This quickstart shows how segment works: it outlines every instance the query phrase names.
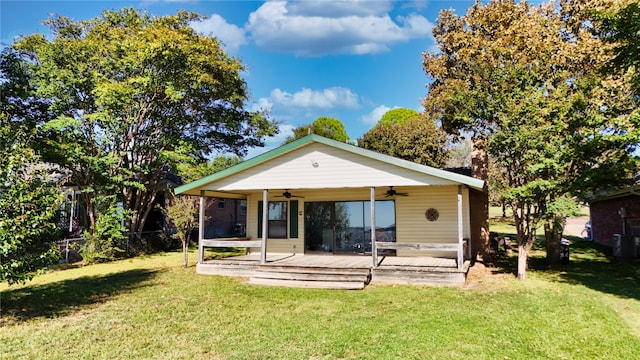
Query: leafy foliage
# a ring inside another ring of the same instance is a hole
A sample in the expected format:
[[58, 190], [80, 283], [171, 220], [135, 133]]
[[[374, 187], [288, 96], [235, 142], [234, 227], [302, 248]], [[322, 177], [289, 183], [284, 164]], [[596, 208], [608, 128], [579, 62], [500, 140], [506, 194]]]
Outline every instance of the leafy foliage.
[[55, 168], [42, 163], [31, 147], [35, 136], [33, 126], [38, 118], [46, 118], [48, 114], [44, 103], [33, 97], [33, 88], [25, 62], [19, 60], [17, 54], [9, 49], [5, 49], [0, 56], [0, 203], [0, 281], [6, 281], [10, 284], [23, 283], [31, 279], [39, 271], [56, 262], [60, 255], [55, 243], [58, 235], [57, 225], [58, 211], [62, 198], [57, 180], [60, 174], [54, 174]]
[[121, 202], [124, 215], [128, 216], [125, 226], [131, 232], [140, 233], [159, 191], [167, 188], [167, 173], [183, 159], [190, 158], [201, 161], [212, 152], [245, 153], [248, 147], [261, 146], [263, 137], [275, 133], [275, 125], [261, 113], [248, 111], [244, 107], [248, 92], [240, 73], [244, 68], [240, 61], [225, 54], [216, 39], [199, 35], [189, 26], [189, 22], [201, 18], [194, 14], [179, 11], [175, 16], [155, 17], [130, 9], [106, 11], [98, 18], [77, 22], [55, 14], [47, 22], [53, 34], [51, 40], [39, 34], [26, 36], [12, 46], [20, 57], [15, 60], [28, 63], [27, 72], [33, 85], [35, 98], [47, 105], [52, 116], [36, 119], [41, 126], [39, 149], [45, 160], [58, 164], [72, 173], [70, 181], [81, 188], [89, 213], [89, 228], [96, 231], [98, 216], [112, 217], [115, 202]]
[[176, 196], [171, 193], [171, 196], [169, 200], [170, 204], [165, 211], [168, 221], [170, 221], [175, 228], [177, 237], [180, 239], [182, 245], [183, 255], [183, 267], [187, 267], [188, 263], [189, 242], [191, 233], [194, 229], [198, 227], [198, 206], [199, 202], [198, 198], [186, 195]]
[[612, 51], [614, 56], [605, 67], [605, 70], [611, 72], [618, 70], [629, 71], [635, 94], [640, 96], [640, 35], [640, 4], [636, 1], [628, 1], [627, 5], [619, 9], [611, 8], [596, 14], [596, 20], [601, 20], [601, 30], [606, 40], [614, 45]]
[[550, 3], [536, 7], [527, 3], [495, 0], [486, 4], [476, 3], [462, 18], [449, 11], [442, 11], [433, 32], [441, 54], [423, 53], [424, 67], [433, 80], [424, 103], [427, 112], [440, 119], [445, 130], [451, 134], [472, 133], [476, 145], [487, 151], [503, 174], [505, 189], [502, 196], [512, 207], [518, 236], [519, 258], [518, 277], [525, 278], [527, 252], [532, 248], [537, 228], [546, 222], [551, 228], [552, 238], [559, 241], [566, 207], [561, 205], [570, 194], [582, 196], [604, 186], [612, 186], [616, 179], [625, 179], [635, 166], [631, 153], [638, 142], [638, 128], [628, 116], [621, 116], [621, 109], [629, 107], [628, 84], [624, 79], [611, 76], [603, 78], [598, 70], [607, 60], [607, 47], [592, 29], [586, 13], [574, 4], [565, 2], [565, 7], [558, 10]]
[[7, 113], [3, 112], [0, 116], [0, 258], [0, 281], [6, 281], [10, 284], [23, 283], [32, 278], [39, 271], [58, 260], [60, 255], [55, 243], [58, 234], [57, 223], [58, 207], [62, 199], [59, 187], [51, 179], [45, 167], [35, 167], [36, 156], [27, 146], [29, 139], [20, 125], [9, 123]]
[[382, 124], [386, 125], [393, 124], [403, 124], [413, 118], [421, 116], [416, 110], [404, 108], [396, 108], [388, 111], [384, 114], [378, 122], [378, 124]]
[[322, 116], [316, 119], [311, 124], [298, 127], [293, 129], [293, 136], [288, 137], [284, 144], [292, 142], [311, 133], [332, 139], [342, 142], [347, 142], [349, 138], [346, 132], [343, 122], [334, 118]]
[[[379, 123], [363, 135], [358, 141], [358, 146], [421, 164], [436, 167], [443, 167], [447, 161], [446, 137], [443, 131], [437, 127], [433, 120], [421, 116], [416, 111], [415, 116], [408, 118], [399, 117], [392, 121], [393, 116], [381, 119]], [[396, 115], [398, 109], [392, 110]]]
[[100, 215], [97, 219], [91, 232], [87, 231], [83, 232], [83, 237], [86, 241], [81, 247], [80, 252], [85, 262], [90, 263], [112, 261], [125, 253], [126, 242], [127, 238], [125, 235], [126, 229], [122, 224], [127, 214], [113, 199], [106, 196], [95, 197], [96, 209]]

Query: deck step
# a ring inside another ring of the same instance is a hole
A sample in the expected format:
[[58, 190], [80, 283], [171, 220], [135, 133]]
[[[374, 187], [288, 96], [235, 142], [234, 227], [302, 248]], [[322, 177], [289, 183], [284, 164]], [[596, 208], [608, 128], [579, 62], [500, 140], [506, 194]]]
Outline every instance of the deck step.
[[362, 290], [367, 285], [361, 281], [306, 281], [296, 280], [276, 279], [272, 279], [255, 277], [251, 277], [249, 281], [250, 284], [260, 285], [275, 286], [320, 289], [331, 289], [354, 290]]
[[371, 276], [370, 269], [366, 268], [340, 267], [321, 267], [299, 266], [275, 265], [261, 265], [256, 268], [250, 278], [250, 283], [262, 285], [330, 289], [362, 289], [370, 282]]
[[400, 283], [425, 284], [442, 285], [461, 285], [465, 283], [470, 263], [468, 260], [460, 270], [456, 267], [423, 267], [401, 266], [383, 266], [372, 269], [372, 277], [373, 281], [383, 283], [387, 282]]
[[337, 275], [352, 275], [369, 276], [370, 272], [370, 268], [341, 267], [330, 267], [308, 266], [278, 265], [260, 265], [256, 267], [256, 272], [271, 272], [294, 273], [309, 273], [314, 274]]

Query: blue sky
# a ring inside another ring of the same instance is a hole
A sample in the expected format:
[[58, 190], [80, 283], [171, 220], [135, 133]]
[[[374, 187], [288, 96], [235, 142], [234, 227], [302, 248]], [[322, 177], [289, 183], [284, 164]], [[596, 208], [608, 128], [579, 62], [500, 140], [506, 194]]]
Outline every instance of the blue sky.
[[309, 1], [223, 1], [201, 0], [91, 1], [0, 1], [0, 40], [3, 47], [13, 42], [16, 36], [31, 34], [38, 32], [47, 34], [49, 29], [40, 23], [54, 13], [78, 20], [90, 19], [99, 16], [104, 9], [116, 10], [125, 7], [133, 7], [157, 15], [175, 14], [179, 9], [195, 12], [207, 16], [207, 20], [192, 26], [204, 35], [213, 35], [222, 41], [228, 54], [239, 58], [248, 69], [243, 75], [251, 94], [250, 107], [270, 110], [270, 118], [280, 122], [280, 135], [267, 140], [267, 148], [249, 151], [248, 158], [281, 144], [293, 127], [309, 124], [319, 116], [329, 116], [342, 120], [351, 139], [357, 139], [374, 125], [387, 110], [397, 107], [405, 107], [422, 111], [420, 100], [425, 97], [428, 78], [422, 68], [421, 53], [436, 50], [431, 31], [441, 9], [453, 9], [461, 16], [474, 1], [343, 1], [331, 0]]

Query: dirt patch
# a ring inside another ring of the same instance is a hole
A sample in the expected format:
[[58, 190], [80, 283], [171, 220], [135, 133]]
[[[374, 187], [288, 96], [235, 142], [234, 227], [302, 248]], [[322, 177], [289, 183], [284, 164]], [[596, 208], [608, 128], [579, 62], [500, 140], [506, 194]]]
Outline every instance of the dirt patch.
[[476, 261], [474, 265], [470, 267], [465, 285], [462, 288], [469, 289], [474, 289], [487, 284], [491, 284], [500, 283], [513, 280], [514, 278], [513, 274], [505, 273], [503, 269], [486, 265], [480, 261]]

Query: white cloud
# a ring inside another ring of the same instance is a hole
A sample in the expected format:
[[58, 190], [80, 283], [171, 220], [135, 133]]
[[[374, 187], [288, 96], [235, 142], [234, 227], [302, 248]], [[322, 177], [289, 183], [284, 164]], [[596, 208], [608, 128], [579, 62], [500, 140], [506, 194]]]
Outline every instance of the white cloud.
[[202, 21], [191, 22], [191, 27], [196, 31], [204, 35], [208, 36], [212, 35], [222, 42], [225, 49], [229, 52], [233, 54], [237, 53], [240, 46], [247, 44], [247, 38], [244, 30], [235, 25], [229, 23], [218, 14], [212, 14], [210, 17]]
[[252, 104], [248, 105], [248, 110], [254, 112], [260, 112], [262, 111], [271, 112], [272, 106], [273, 108], [273, 103], [267, 98], [260, 98], [257, 102]]
[[395, 23], [388, 14], [392, 4], [384, 1], [379, 2], [363, 1], [348, 2], [340, 1], [268, 1], [249, 16], [249, 20], [245, 28], [258, 46], [268, 50], [294, 53], [298, 55], [313, 56], [328, 54], [370, 54], [388, 51], [392, 44], [408, 41], [413, 38], [425, 38], [431, 36], [432, 23], [421, 15], [411, 14], [405, 17], [398, 17]]
[[322, 0], [320, 1], [292, 1], [287, 4], [288, 13], [292, 15], [301, 16], [343, 17], [342, 16], [358, 15], [361, 16], [381, 14], [392, 10], [393, 6], [392, 1], [382, 0], [373, 1], [369, 0], [336, 0], [328, 1]]
[[269, 99], [260, 99], [261, 102], [270, 103], [274, 106], [281, 107], [303, 109], [355, 109], [359, 108], [359, 96], [348, 89], [340, 87], [332, 87], [320, 90], [313, 90], [305, 88], [295, 93], [290, 93], [277, 89], [272, 90]]
[[385, 113], [392, 109], [397, 107], [390, 108], [384, 105], [380, 105], [374, 109], [368, 114], [362, 116], [361, 119], [362, 122], [372, 127], [375, 126]]

